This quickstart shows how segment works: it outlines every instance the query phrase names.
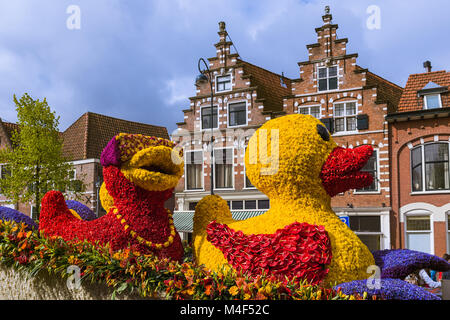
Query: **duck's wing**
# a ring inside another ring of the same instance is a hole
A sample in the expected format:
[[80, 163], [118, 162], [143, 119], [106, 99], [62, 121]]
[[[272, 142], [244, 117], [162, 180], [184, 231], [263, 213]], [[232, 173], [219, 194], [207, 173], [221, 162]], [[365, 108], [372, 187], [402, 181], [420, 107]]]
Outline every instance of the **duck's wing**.
[[365, 292], [370, 296], [374, 296], [386, 300], [441, 300], [438, 296], [430, 292], [419, 286], [411, 284], [405, 281], [398, 279], [366, 279], [364, 280], [357, 280], [337, 285], [332, 289], [338, 290], [340, 289], [344, 294], [351, 295], [358, 294], [362, 296]]
[[381, 250], [372, 252], [376, 264], [380, 269], [381, 278], [390, 278], [403, 279], [410, 274], [420, 269], [427, 268], [438, 271], [446, 271], [450, 270], [450, 264], [444, 259], [434, 255], [422, 252], [406, 249], [396, 249], [394, 250]]
[[327, 266], [331, 263], [332, 256], [330, 239], [323, 226], [319, 226], [296, 222], [278, 230], [273, 234], [255, 234], [247, 235], [240, 231], [235, 231], [226, 225], [212, 221], [207, 228], [207, 240], [217, 248], [221, 250], [228, 262], [235, 270], [252, 275], [267, 274], [272, 275], [281, 279], [288, 278], [306, 279], [310, 282], [315, 284], [321, 281], [327, 274], [329, 270]]

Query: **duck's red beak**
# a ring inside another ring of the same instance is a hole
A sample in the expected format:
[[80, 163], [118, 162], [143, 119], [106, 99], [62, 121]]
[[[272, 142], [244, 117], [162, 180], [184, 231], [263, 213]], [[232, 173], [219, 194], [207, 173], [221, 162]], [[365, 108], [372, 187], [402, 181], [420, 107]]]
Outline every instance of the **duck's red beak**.
[[365, 145], [354, 149], [346, 148], [336, 147], [330, 154], [322, 168], [320, 176], [324, 187], [329, 196], [332, 197], [339, 193], [344, 192], [350, 189], [359, 189], [370, 185], [373, 181], [373, 176], [369, 173], [360, 171], [365, 165], [371, 156], [373, 152], [372, 146]]

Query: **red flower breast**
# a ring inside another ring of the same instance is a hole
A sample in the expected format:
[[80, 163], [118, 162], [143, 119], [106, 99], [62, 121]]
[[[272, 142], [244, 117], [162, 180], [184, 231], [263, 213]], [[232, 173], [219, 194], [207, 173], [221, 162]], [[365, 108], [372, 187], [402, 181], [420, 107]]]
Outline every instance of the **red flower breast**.
[[308, 280], [311, 284], [317, 284], [326, 276], [329, 270], [326, 266], [331, 263], [332, 256], [330, 239], [323, 226], [319, 226], [296, 222], [278, 230], [273, 234], [258, 234], [246, 235], [241, 231], [235, 231], [226, 225], [212, 221], [207, 228], [207, 240], [221, 250], [228, 262], [234, 269], [254, 276], [264, 273], [272, 275], [282, 280], [286, 276], [290, 279], [295, 277]]

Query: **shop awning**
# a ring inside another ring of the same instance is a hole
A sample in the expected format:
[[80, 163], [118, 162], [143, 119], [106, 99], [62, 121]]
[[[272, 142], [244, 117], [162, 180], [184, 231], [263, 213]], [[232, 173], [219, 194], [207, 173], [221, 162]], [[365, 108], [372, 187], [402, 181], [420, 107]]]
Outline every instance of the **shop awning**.
[[[193, 221], [194, 211], [175, 211], [173, 214], [174, 224], [178, 232], [193, 232]], [[260, 215], [266, 212], [268, 210], [235, 210], [231, 211], [233, 219], [238, 220], [245, 220], [252, 217]]]

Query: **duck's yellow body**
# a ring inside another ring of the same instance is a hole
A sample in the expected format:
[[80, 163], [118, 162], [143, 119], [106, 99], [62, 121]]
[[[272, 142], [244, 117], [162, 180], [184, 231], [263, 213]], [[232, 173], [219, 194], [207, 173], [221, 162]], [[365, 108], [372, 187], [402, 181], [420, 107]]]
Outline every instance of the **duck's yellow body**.
[[[327, 286], [368, 277], [367, 268], [375, 264], [373, 256], [368, 249], [360, 240], [338, 217], [331, 208], [330, 198], [321, 184], [320, 173], [323, 164], [336, 145], [330, 136], [329, 141], [323, 141], [317, 133], [316, 127], [321, 122], [310, 116], [290, 115], [268, 121], [252, 137], [246, 151], [245, 161], [247, 174], [252, 183], [269, 197], [271, 208], [265, 214], [241, 221], [233, 220], [226, 202], [219, 196], [207, 196], [197, 204], [194, 219], [193, 247], [197, 262], [213, 270], [217, 270], [226, 265], [227, 261], [220, 250], [212, 245], [206, 238], [206, 229], [209, 223], [214, 220], [227, 225], [235, 231], [239, 230], [246, 234], [273, 234], [277, 230], [296, 222], [305, 222], [309, 224], [324, 226], [329, 235], [332, 251], [332, 260], [329, 266], [329, 272], [322, 284]], [[260, 157], [260, 153], [269, 155], [265, 159]], [[272, 172], [266, 168], [275, 168]]]

